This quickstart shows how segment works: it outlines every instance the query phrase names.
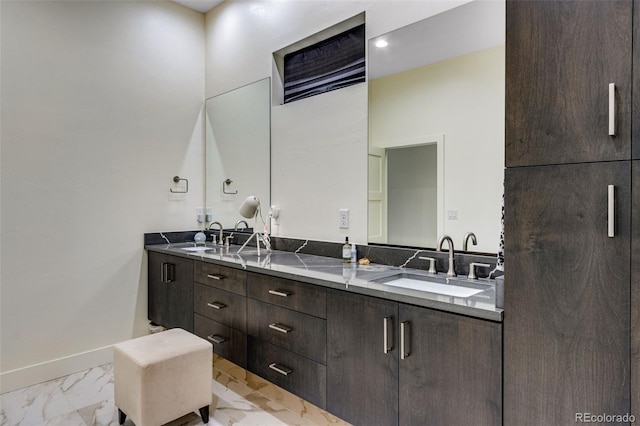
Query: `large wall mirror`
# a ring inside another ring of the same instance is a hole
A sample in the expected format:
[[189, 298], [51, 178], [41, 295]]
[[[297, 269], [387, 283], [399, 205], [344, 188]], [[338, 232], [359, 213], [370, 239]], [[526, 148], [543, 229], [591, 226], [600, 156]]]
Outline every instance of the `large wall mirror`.
[[[237, 222], [244, 219], [238, 212], [239, 207], [248, 195], [258, 196], [265, 216], [270, 204], [270, 79], [267, 78], [206, 100], [205, 106], [206, 114], [206, 205], [212, 209], [212, 221], [219, 221], [225, 229], [234, 228]], [[249, 227], [253, 227], [254, 223], [248, 223]]]
[[370, 243], [433, 248], [441, 234], [452, 236], [456, 249], [462, 248], [462, 240], [468, 231], [477, 235], [477, 246], [469, 246], [469, 251], [496, 253], [500, 236], [504, 170], [505, 23], [505, 5], [503, 1], [475, 0], [368, 41], [369, 79], [369, 178], [368, 239]]

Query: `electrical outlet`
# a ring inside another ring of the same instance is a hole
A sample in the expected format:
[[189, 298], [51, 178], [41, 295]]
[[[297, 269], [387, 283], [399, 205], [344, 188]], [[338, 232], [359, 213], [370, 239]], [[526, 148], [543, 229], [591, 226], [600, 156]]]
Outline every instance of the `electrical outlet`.
[[458, 220], [458, 210], [456, 209], [452, 209], [454, 210], [448, 210], [447, 212], [447, 216], [448, 220]]
[[204, 209], [203, 207], [198, 207], [196, 208], [197, 222], [199, 223], [203, 223], [205, 222], [205, 218]]
[[340, 209], [339, 214], [339, 228], [342, 229], [348, 229], [349, 227], [349, 210], [347, 209]]

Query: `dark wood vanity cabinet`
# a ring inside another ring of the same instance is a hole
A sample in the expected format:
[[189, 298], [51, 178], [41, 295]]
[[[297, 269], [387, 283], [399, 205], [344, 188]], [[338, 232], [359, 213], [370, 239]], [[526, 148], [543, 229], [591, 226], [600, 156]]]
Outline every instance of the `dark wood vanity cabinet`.
[[326, 409], [326, 290], [322, 287], [290, 280], [249, 272], [247, 284], [248, 369], [253, 372], [305, 399], [321, 408]]
[[501, 324], [355, 294], [330, 290], [327, 295], [328, 347], [327, 374], [327, 408], [331, 412], [355, 425], [448, 425], [455, 426], [463, 424], [486, 425], [498, 425], [502, 423], [502, 333]]
[[398, 424], [398, 313], [398, 303], [376, 298], [334, 290], [327, 290], [327, 410], [354, 425], [368, 425], [392, 426]]
[[501, 375], [502, 337], [501, 324], [300, 282], [150, 251], [149, 256], [149, 318], [167, 327], [182, 327], [211, 342], [217, 354], [355, 425], [492, 425], [501, 423]]
[[399, 425], [424, 425], [445, 426], [468, 425], [489, 426], [502, 424], [502, 328], [501, 324], [404, 304], [399, 304], [399, 333], [404, 333], [404, 338], [400, 335], [399, 388]]
[[[507, 0], [506, 81], [506, 167], [631, 159], [632, 15], [632, 0], [529, 1], [523, 0]], [[609, 83], [615, 83], [615, 136], [609, 136]], [[640, 144], [634, 141], [634, 155], [640, 154]]]
[[194, 333], [212, 343], [214, 352], [243, 368], [247, 368], [247, 334], [246, 279], [247, 273], [241, 270], [209, 263], [195, 261], [194, 268]]
[[152, 252], [148, 252], [148, 318], [155, 323], [168, 328], [182, 328], [190, 332], [194, 332], [193, 311], [193, 261], [175, 256]]

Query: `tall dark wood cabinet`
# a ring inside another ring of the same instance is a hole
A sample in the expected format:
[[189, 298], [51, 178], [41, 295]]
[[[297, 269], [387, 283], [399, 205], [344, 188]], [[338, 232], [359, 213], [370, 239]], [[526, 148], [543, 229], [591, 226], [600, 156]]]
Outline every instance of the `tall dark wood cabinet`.
[[394, 302], [340, 291], [327, 290], [327, 410], [354, 425], [391, 426], [398, 424], [398, 332], [398, 303]]
[[[506, 167], [631, 159], [631, 96], [632, 0], [528, 1], [507, 1], [506, 78]], [[609, 83], [615, 83], [615, 136], [609, 136]]]
[[399, 304], [400, 333], [404, 333], [399, 349], [401, 353], [399, 364], [399, 425], [419, 425], [450, 426], [465, 425], [490, 426], [502, 424], [502, 331], [501, 324], [404, 304]]
[[[632, 104], [634, 117], [640, 118], [638, 96], [632, 97], [632, 85], [639, 89], [637, 70], [632, 74], [632, 63], [640, 64], [632, 39], [640, 41], [637, 28], [640, 23], [640, 3], [629, 0], [597, 1], [507, 1], [505, 235], [504, 397], [504, 424], [576, 424], [579, 415], [586, 413], [640, 415], [640, 335], [640, 295], [638, 291], [640, 243], [640, 175], [638, 162], [628, 161], [640, 155], [640, 141], [637, 126], [632, 126]], [[609, 117], [615, 117], [615, 136], [609, 135]], [[614, 97], [609, 99], [609, 83], [615, 83]], [[609, 224], [613, 224], [614, 237], [609, 237]], [[613, 187], [612, 203], [609, 199], [609, 185]]]
[[167, 255], [154, 252], [148, 252], [148, 318], [155, 323], [168, 328], [182, 328], [190, 332], [194, 332], [193, 305], [194, 294], [193, 285], [193, 260]]
[[[507, 169], [505, 214], [506, 236], [505, 282], [504, 357], [504, 394], [505, 424], [551, 424], [555, 425], [576, 424], [576, 413], [629, 413], [629, 338], [630, 298], [629, 291], [630, 269], [630, 161], [621, 162], [544, 166]], [[608, 185], [615, 185], [615, 238], [608, 237]]]

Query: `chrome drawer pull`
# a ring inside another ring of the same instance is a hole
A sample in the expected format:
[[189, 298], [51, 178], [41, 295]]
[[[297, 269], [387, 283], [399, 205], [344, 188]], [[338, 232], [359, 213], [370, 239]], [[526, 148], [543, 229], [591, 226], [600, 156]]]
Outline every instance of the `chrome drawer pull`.
[[289, 297], [292, 293], [284, 291], [278, 290], [269, 290], [268, 293], [274, 295], [282, 297]]
[[213, 343], [220, 344], [226, 341], [227, 339], [219, 335], [210, 335], [206, 337], [208, 338], [207, 339], [213, 342]]
[[221, 280], [225, 278], [223, 275], [215, 274], [208, 274], [207, 277], [208, 278], [216, 280]]
[[608, 185], [608, 237], [612, 238], [615, 237], [615, 185]]
[[383, 353], [388, 354], [393, 348], [389, 341], [389, 333], [391, 329], [392, 328], [388, 326], [392, 318], [390, 317], [385, 317], [383, 320]]
[[608, 132], [609, 130], [609, 136], [616, 136], [616, 109], [615, 94], [616, 90], [615, 83], [610, 83], [609, 86], [609, 126]]
[[207, 303], [207, 306], [218, 310], [226, 307], [228, 306], [224, 304], [219, 302], [214, 302], [210, 303]]
[[277, 363], [273, 363], [269, 365], [269, 368], [285, 376], [287, 376], [293, 372], [294, 371], [290, 369], [283, 366], [279, 366]]
[[292, 328], [279, 324], [275, 323], [271, 323], [273, 324], [269, 324], [269, 328], [270, 328], [279, 332], [287, 334], [288, 333], [292, 331]]
[[402, 360], [406, 359], [410, 354], [407, 348], [408, 344], [408, 338], [406, 334], [409, 330], [409, 322], [401, 322], [400, 327], [400, 336], [401, 358]]

